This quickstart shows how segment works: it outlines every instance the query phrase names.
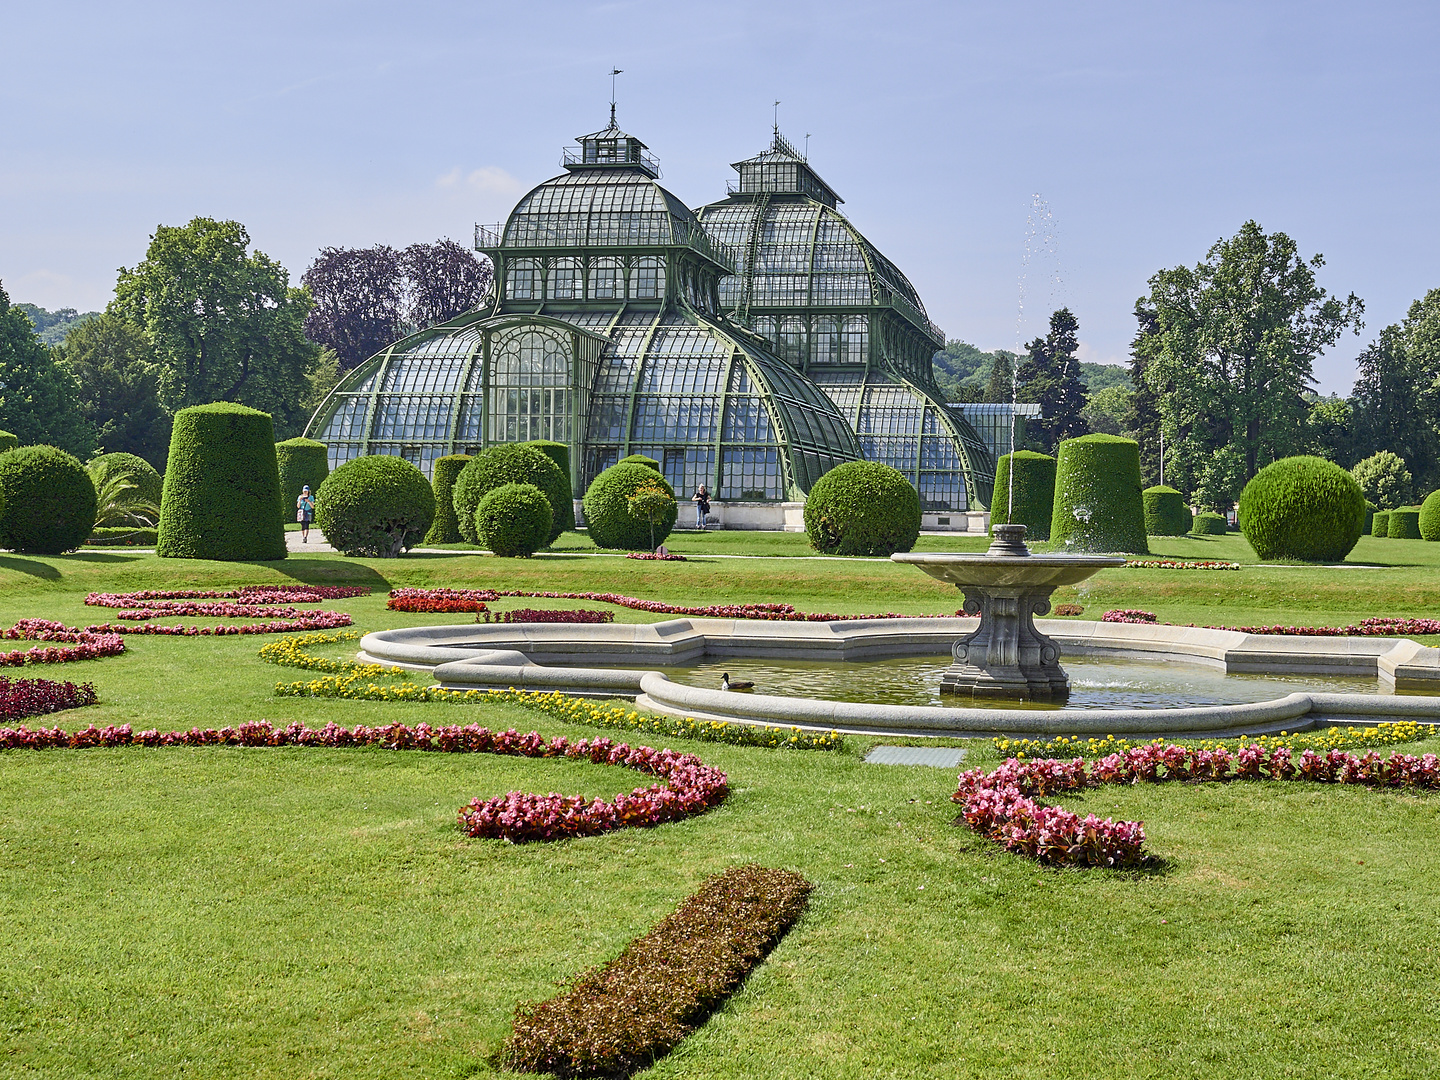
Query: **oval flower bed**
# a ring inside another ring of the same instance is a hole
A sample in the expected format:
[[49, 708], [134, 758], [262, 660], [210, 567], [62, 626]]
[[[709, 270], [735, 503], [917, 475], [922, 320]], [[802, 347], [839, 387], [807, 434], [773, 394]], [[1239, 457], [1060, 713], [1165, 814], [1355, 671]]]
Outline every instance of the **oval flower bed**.
[[99, 624], [86, 628], [91, 633], [197, 636], [280, 633], [334, 629], [351, 625], [354, 619], [347, 613], [332, 611], [301, 611], [291, 606], [366, 595], [371, 591], [365, 587], [292, 585], [256, 586], [225, 590], [200, 590], [146, 591], [124, 594], [91, 593], [85, 598], [86, 605], [120, 609], [116, 617], [125, 622], [142, 622], [168, 616], [202, 618], [270, 618], [270, 622], [199, 627], [179, 625], [129, 625]]

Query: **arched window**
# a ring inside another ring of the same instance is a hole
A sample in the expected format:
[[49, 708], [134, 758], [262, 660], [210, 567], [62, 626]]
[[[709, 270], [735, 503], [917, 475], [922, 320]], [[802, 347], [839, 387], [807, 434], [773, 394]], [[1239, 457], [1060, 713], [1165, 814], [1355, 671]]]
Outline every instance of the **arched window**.
[[655, 299], [663, 296], [665, 291], [665, 262], [659, 257], [647, 256], [636, 259], [631, 270], [629, 285], [629, 295], [631, 299]]
[[550, 300], [570, 300], [579, 298], [581, 294], [581, 272], [579, 258], [557, 258], [551, 262], [547, 282], [547, 295]]
[[868, 358], [869, 346], [868, 321], [865, 316], [847, 316], [842, 319], [839, 347], [839, 360], [843, 363], [864, 363]]
[[507, 272], [506, 293], [508, 299], [519, 300], [540, 299], [541, 295], [540, 287], [541, 279], [539, 261], [534, 259], [516, 259], [510, 265]]
[[821, 315], [814, 318], [812, 334], [812, 362], [823, 365], [837, 363], [837, 352], [841, 336], [838, 329], [839, 320], [832, 316]]
[[596, 300], [624, 298], [624, 291], [620, 259], [611, 257], [603, 257], [592, 260], [589, 273], [589, 299]]

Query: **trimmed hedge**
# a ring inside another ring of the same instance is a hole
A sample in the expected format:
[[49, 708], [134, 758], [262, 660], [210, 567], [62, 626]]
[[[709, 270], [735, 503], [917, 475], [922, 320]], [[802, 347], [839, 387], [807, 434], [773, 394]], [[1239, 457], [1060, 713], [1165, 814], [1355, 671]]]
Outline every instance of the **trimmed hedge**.
[[305, 485], [309, 485], [313, 496], [329, 474], [328, 449], [324, 443], [301, 437], [275, 443], [279, 476], [282, 524], [296, 521], [296, 501]]
[[573, 521], [573, 502], [567, 494], [569, 487], [568, 481], [551, 458], [535, 447], [527, 444], [506, 443], [492, 446], [473, 458], [457, 475], [452, 490], [452, 502], [459, 530], [466, 541], [479, 545], [474, 516], [483, 495], [507, 483], [533, 484], [544, 493], [552, 508], [552, 524], [548, 542], [553, 542], [563, 531], [567, 520]]
[[330, 543], [347, 555], [396, 557], [419, 541], [430, 527], [436, 509], [431, 485], [417, 467], [396, 456], [369, 455], [346, 462], [331, 473], [317, 491], [315, 522]]
[[[629, 499], [641, 489], [658, 486], [674, 499], [674, 491], [656, 470], [634, 461], [622, 461], [600, 473], [591, 483], [583, 498], [583, 512], [590, 537], [599, 547], [629, 550], [650, 550], [651, 530], [647, 520], [636, 518], [629, 510]], [[656, 520], [654, 530], [654, 542], [659, 545], [672, 531], [678, 511], [674, 509]]]
[[6, 431], [0, 431], [0, 453], [2, 453], [19, 446], [19, 440], [17, 436], [10, 432]]
[[149, 547], [156, 545], [158, 532], [156, 528], [104, 527], [94, 527], [84, 546], [94, 547], [107, 546], [136, 547]]
[[1180, 536], [1189, 532], [1192, 524], [1192, 515], [1181, 492], [1171, 487], [1158, 485], [1143, 490], [1142, 495], [1146, 532], [1151, 536]]
[[1390, 511], [1388, 533], [1389, 538], [1416, 539], [1422, 538], [1419, 520], [1421, 511], [1417, 508], [1411, 507], [1404, 507]]
[[0, 546], [22, 553], [54, 555], [80, 547], [90, 534], [95, 522], [97, 503], [95, 488], [84, 465], [72, 455], [53, 446], [35, 445], [11, 449], [0, 455]]
[[271, 415], [236, 403], [220, 402], [182, 409], [175, 415], [162, 493], [156, 553], [161, 557], [236, 561], [284, 559], [287, 553], [283, 529], [276, 510], [281, 496]]
[[1389, 523], [1390, 511], [1378, 511], [1372, 516], [1371, 529], [1371, 533], [1372, 537], [1385, 538], [1389, 536]]
[[1138, 444], [1135, 440], [1103, 434], [1093, 434], [1061, 441], [1058, 453], [1056, 486], [1050, 538], [1055, 551], [1149, 553], [1142, 497]]
[[1010, 516], [1009, 482], [1012, 454], [1002, 455], [997, 462], [990, 518], [992, 535], [994, 525], [1013, 522], [1027, 526], [1027, 540], [1049, 540], [1055, 490], [1056, 462], [1053, 457], [1038, 452], [1021, 450], [1015, 452], [1014, 517]]
[[891, 467], [877, 462], [859, 461], [843, 463], [823, 474], [812, 487], [804, 506], [804, 522], [812, 547], [820, 552], [848, 555], [887, 556], [896, 552], [910, 552], [918, 538], [921, 524], [921, 509], [918, 494], [903, 474]]
[[1375, 505], [1367, 500], [1365, 516], [1362, 526], [1362, 535], [1372, 535], [1373, 525], [1373, 518], [1378, 509]]
[[528, 557], [546, 545], [551, 530], [552, 508], [545, 494], [536, 485], [509, 483], [489, 491], [481, 500], [475, 513], [475, 526], [480, 543], [498, 557]]
[[525, 444], [542, 452], [554, 462], [560, 470], [564, 483], [565, 510], [563, 531], [575, 531], [574, 492], [571, 477], [571, 467], [569, 446], [563, 443], [547, 440], [533, 440]]
[[1359, 540], [1365, 513], [1365, 499], [1359, 484], [1349, 472], [1330, 461], [1314, 456], [1294, 456], [1277, 461], [1261, 469], [1242, 490], [1238, 512], [1242, 534], [1261, 559], [1287, 558], [1311, 562], [1337, 563], [1343, 561]]
[[639, 454], [633, 454], [621, 459], [619, 463], [633, 463], [640, 464], [652, 469], [657, 472], [662, 472], [660, 462], [645, 455]]
[[463, 538], [454, 509], [453, 498], [454, 482], [461, 471], [474, 458], [466, 454], [453, 454], [435, 459], [432, 465], [432, 478], [431, 482], [436, 504], [435, 517], [424, 540], [427, 544], [460, 543]]
[[115, 474], [122, 475], [135, 485], [134, 497], [160, 506], [163, 490], [163, 481], [159, 472], [146, 460], [136, 455], [124, 452], [114, 452], [97, 456], [88, 463], [87, 470], [96, 470], [103, 477]]
[[1426, 497], [1421, 506], [1418, 523], [1422, 538], [1428, 541], [1440, 541], [1440, 489]]
[[1228, 522], [1226, 516], [1216, 512], [1204, 511], [1194, 515], [1190, 532], [1195, 535], [1222, 535], [1228, 533]]

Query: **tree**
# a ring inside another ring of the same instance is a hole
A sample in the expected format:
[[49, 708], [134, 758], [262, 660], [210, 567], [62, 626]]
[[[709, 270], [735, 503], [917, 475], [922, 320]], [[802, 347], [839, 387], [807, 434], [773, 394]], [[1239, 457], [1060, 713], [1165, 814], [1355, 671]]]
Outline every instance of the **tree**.
[[90, 457], [95, 445], [95, 429], [81, 412], [76, 382], [68, 370], [57, 363], [51, 350], [39, 338], [30, 319], [22, 310], [12, 306], [4, 289], [0, 286], [0, 428], [16, 435], [21, 445], [51, 444], [81, 459]]
[[1358, 374], [1350, 400], [1353, 413], [1354, 456], [1358, 457], [1383, 450], [1390, 450], [1414, 465], [1421, 488], [1433, 487], [1440, 479], [1437, 451], [1440, 447], [1440, 288], [1412, 303], [1404, 323], [1388, 325], [1357, 359]]
[[80, 411], [95, 428], [98, 444], [104, 451], [133, 453], [158, 469], [164, 469], [170, 438], [171, 418], [159, 401], [157, 377], [149, 362], [150, 348], [143, 330], [113, 314], [105, 313], [74, 326], [56, 351], [56, 357], [77, 380]]
[[1081, 414], [1086, 402], [1086, 390], [1075, 354], [1078, 347], [1078, 321], [1067, 307], [1051, 314], [1048, 336], [1030, 341], [1028, 355], [1020, 359], [1017, 370], [1020, 385], [1020, 400], [1041, 405], [1041, 416], [1027, 422], [1027, 431], [1032, 431], [1049, 451], [1064, 439], [1087, 434], [1090, 428]]
[[1013, 400], [1015, 391], [1014, 384], [1014, 368], [1011, 353], [996, 350], [989, 377], [983, 392], [982, 400], [989, 403], [1008, 403]]
[[432, 244], [417, 243], [409, 246], [400, 255], [406, 278], [406, 302], [403, 315], [408, 333], [447, 321], [481, 306], [490, 290], [493, 277], [491, 264], [450, 239], [441, 239]]
[[1091, 431], [1104, 434], [1123, 435], [1127, 433], [1126, 425], [1133, 409], [1132, 401], [1134, 393], [1127, 385], [1115, 384], [1091, 393], [1081, 414]]
[[1139, 327], [1131, 345], [1130, 375], [1132, 392], [1125, 428], [1140, 446], [1142, 480], [1147, 486], [1159, 483], [1161, 475], [1161, 425], [1159, 399], [1163, 391], [1152, 386], [1146, 375], [1151, 355], [1157, 351], [1160, 342], [1158, 317], [1142, 300], [1137, 300], [1134, 311]]
[[82, 323], [99, 315], [99, 312], [79, 313], [75, 308], [65, 308], [49, 311], [36, 305], [25, 303], [19, 303], [14, 306], [25, 312], [34, 324], [40, 340], [44, 343], [51, 346], [59, 344], [70, 330]]
[[1263, 464], [1303, 450], [1315, 358], [1348, 328], [1360, 330], [1364, 303], [1352, 293], [1343, 302], [1316, 284], [1315, 271], [1325, 264], [1322, 256], [1302, 260], [1292, 239], [1280, 232], [1267, 236], [1252, 219], [1234, 237], [1217, 242], [1196, 267], [1161, 270], [1149, 280], [1150, 294], [1137, 303], [1137, 311], [1156, 328], [1147, 335], [1145, 378], [1157, 394], [1176, 485], [1191, 490], [1202, 504], [1227, 507]]
[[1318, 397], [1310, 401], [1306, 422], [1305, 453], [1331, 460], [1344, 467], [1354, 464], [1353, 411], [1349, 401], [1333, 396], [1323, 398]]
[[249, 252], [249, 234], [239, 222], [196, 218], [184, 227], [157, 227], [144, 260], [133, 270], [121, 269], [111, 312], [143, 328], [151, 350], [161, 402], [170, 413], [189, 406], [219, 401], [235, 402], [272, 414], [277, 438], [299, 433], [308, 417], [300, 405], [308, 390], [306, 378], [319, 359], [320, 349], [304, 337], [303, 323], [313, 304], [304, 289], [291, 287], [286, 269], [260, 252]]
[[1412, 476], [1404, 461], [1393, 452], [1381, 451], [1357, 463], [1350, 471], [1359, 485], [1366, 499], [1380, 510], [1392, 510], [1408, 505], [1412, 495]]

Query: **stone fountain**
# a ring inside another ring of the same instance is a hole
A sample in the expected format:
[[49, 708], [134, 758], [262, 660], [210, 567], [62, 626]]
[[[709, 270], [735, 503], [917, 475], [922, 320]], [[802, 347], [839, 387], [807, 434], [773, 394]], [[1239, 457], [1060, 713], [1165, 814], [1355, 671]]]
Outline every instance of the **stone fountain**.
[[1070, 692], [1069, 678], [1061, 666], [1059, 645], [1036, 629], [1033, 618], [1050, 612], [1050, 596], [1057, 587], [1075, 584], [1106, 568], [1124, 566], [1124, 558], [1098, 555], [1031, 554], [1025, 542], [1026, 526], [1018, 524], [994, 525], [994, 538], [987, 553], [908, 553], [891, 555], [892, 561], [913, 564], [933, 578], [954, 584], [964, 595], [963, 611], [981, 617], [978, 629], [952, 645], [953, 664], [942, 678], [941, 693], [970, 697], [1044, 701], [1064, 700]]

